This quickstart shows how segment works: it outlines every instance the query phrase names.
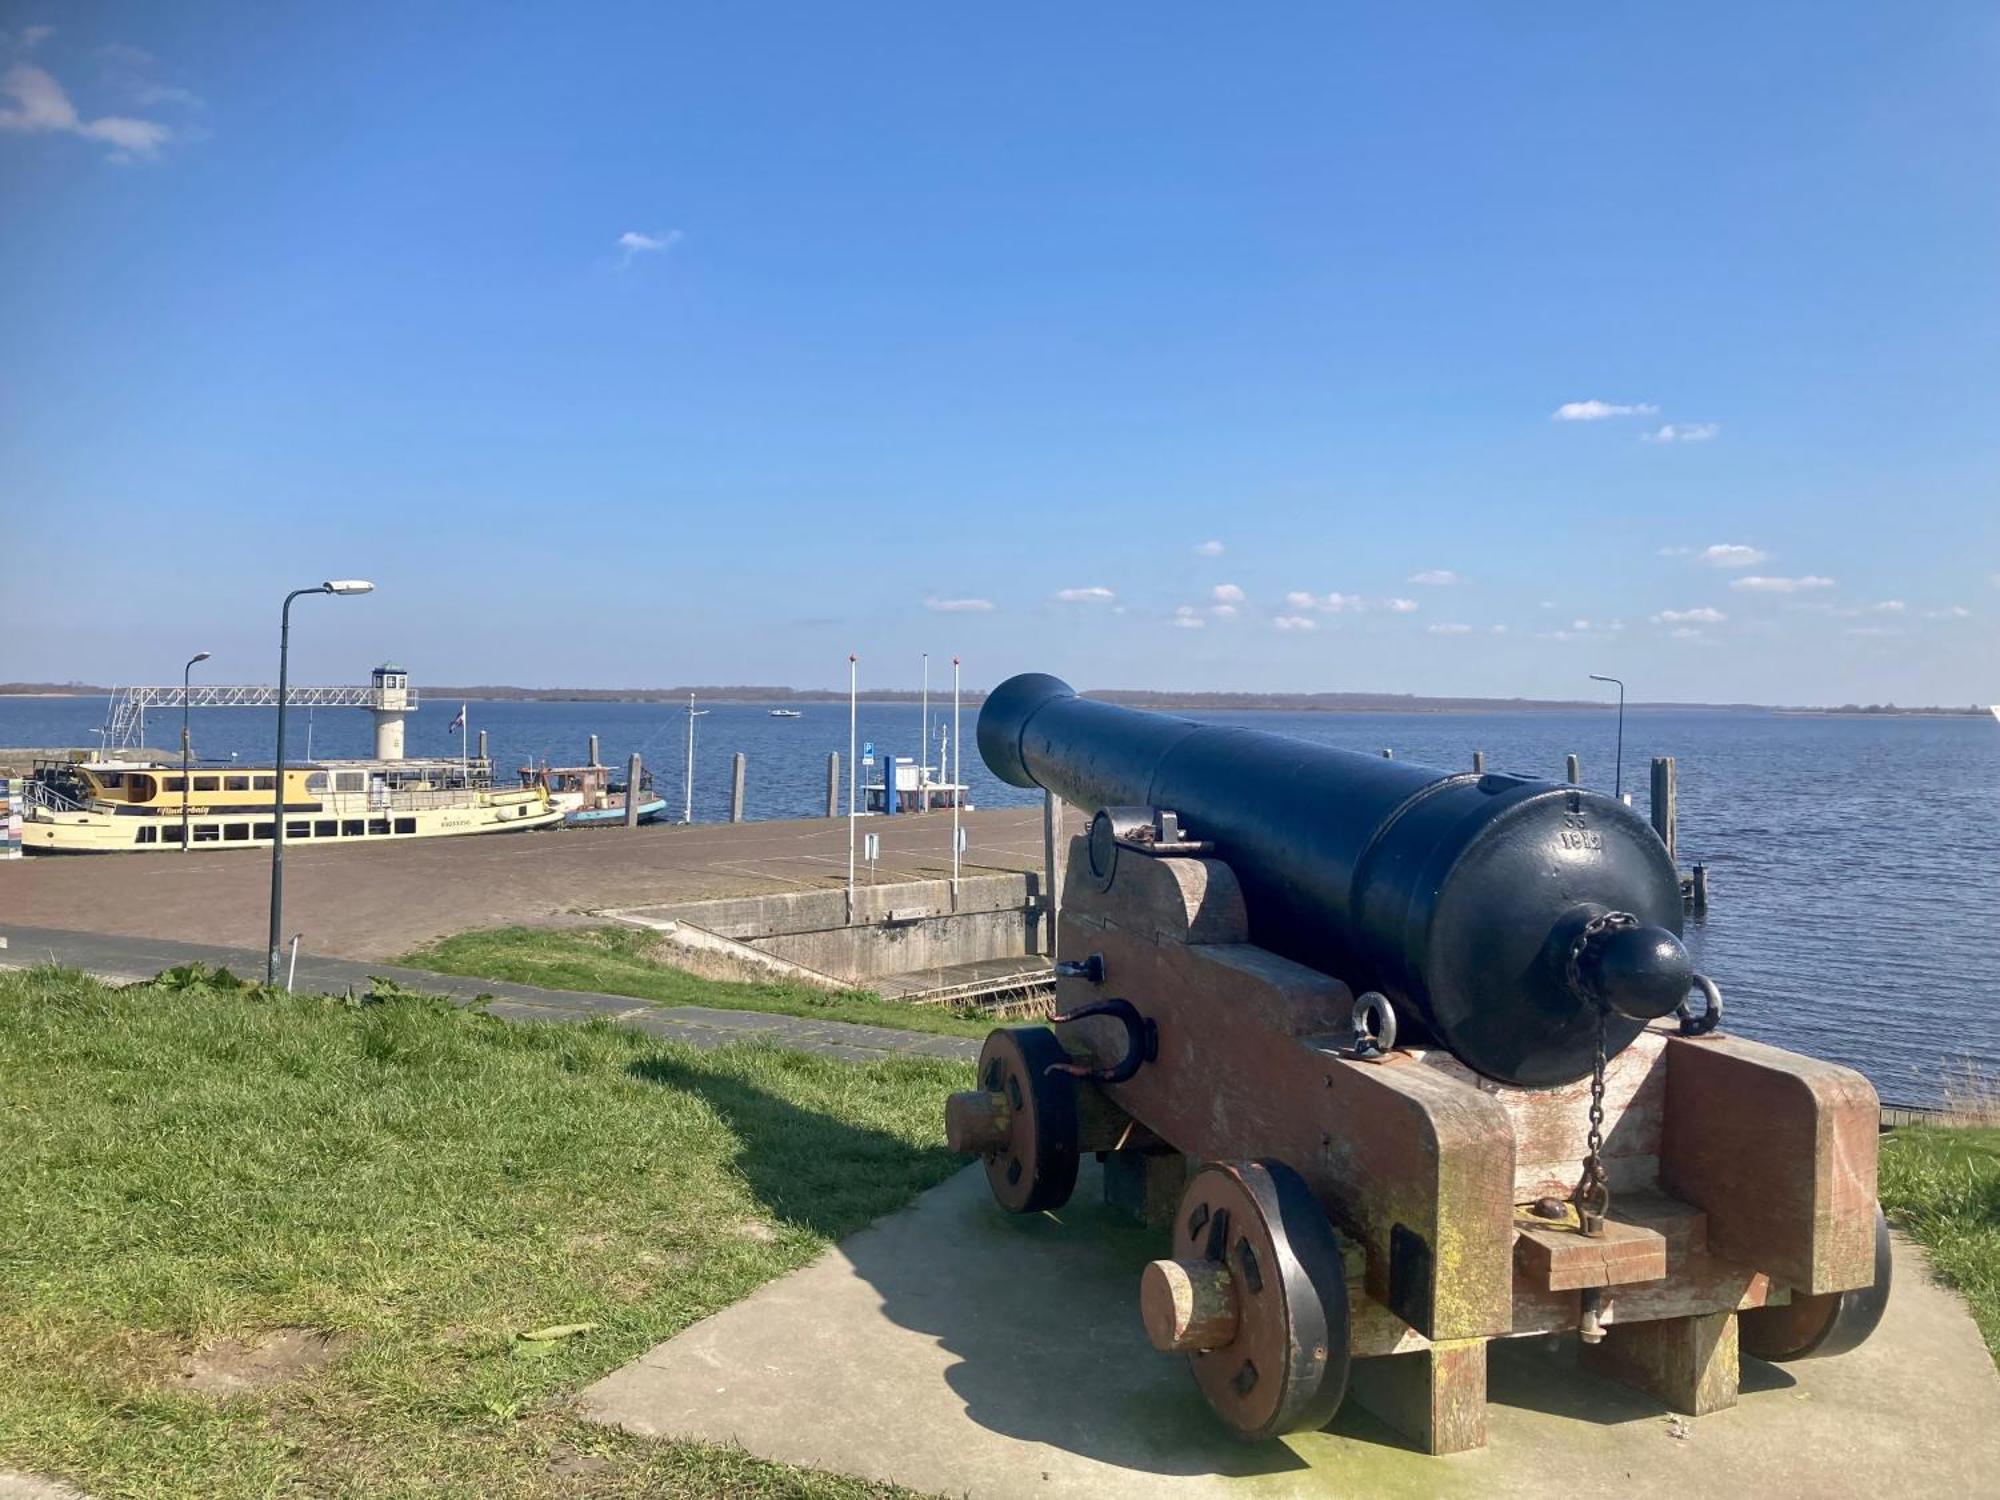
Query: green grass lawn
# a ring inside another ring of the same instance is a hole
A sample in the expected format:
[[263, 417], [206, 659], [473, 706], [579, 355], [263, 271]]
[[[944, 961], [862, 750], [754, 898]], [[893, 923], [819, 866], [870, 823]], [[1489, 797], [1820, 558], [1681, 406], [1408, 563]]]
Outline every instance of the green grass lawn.
[[[941, 1140], [941, 1100], [970, 1070], [918, 1059], [859, 1066], [761, 1047], [701, 1053], [610, 1027], [513, 1026], [421, 996], [365, 1002], [153, 984], [116, 990], [69, 972], [0, 972], [0, 1466], [70, 1477], [94, 1496], [859, 1496], [884, 1490], [757, 1461], [733, 1450], [630, 1439], [574, 1421], [565, 1401], [577, 1388], [783, 1272], [955, 1170]], [[184, 1373], [219, 1342], [278, 1328], [335, 1335], [331, 1362], [264, 1389], [225, 1398], [193, 1390]], [[582, 1323], [573, 1335], [523, 1341], [519, 1335]]]
[[1965, 1296], [1996, 1361], [2000, 1363], [2000, 1127], [1960, 1128], [1919, 1126], [1898, 1128], [1884, 1139], [1880, 1168], [1881, 1196], [1885, 1212], [1927, 1248], [1936, 1273]]
[[407, 966], [464, 976], [503, 980], [560, 990], [589, 991], [630, 996], [668, 1006], [701, 1005], [861, 1023], [943, 1034], [984, 1037], [995, 1023], [978, 1015], [892, 1002], [865, 991], [832, 992], [784, 983], [733, 983], [701, 979], [653, 959], [656, 934], [631, 926], [552, 929], [517, 926], [473, 931], [446, 938], [397, 960]]

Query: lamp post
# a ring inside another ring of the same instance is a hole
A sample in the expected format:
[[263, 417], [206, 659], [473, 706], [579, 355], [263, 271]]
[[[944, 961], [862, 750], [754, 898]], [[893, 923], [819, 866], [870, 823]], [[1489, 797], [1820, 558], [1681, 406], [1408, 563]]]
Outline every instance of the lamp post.
[[181, 849], [184, 854], [188, 851], [189, 827], [190, 740], [189, 721], [189, 709], [190, 677], [192, 666], [210, 659], [210, 652], [202, 651], [195, 654], [184, 666], [183, 683], [181, 743], [181, 833]]
[[1616, 684], [1619, 692], [1617, 728], [1617, 744], [1615, 764], [1614, 797], [1622, 797], [1622, 733], [1625, 695], [1625, 685], [1621, 679], [1601, 674], [1588, 674], [1591, 680]]
[[281, 636], [273, 807], [273, 844], [266, 981], [266, 987], [275, 987], [280, 960], [283, 890], [283, 860], [285, 821], [285, 735], [288, 674], [289, 613], [293, 600], [306, 594], [357, 595], [372, 592], [374, 585], [364, 580], [329, 580], [316, 586], [292, 591], [285, 597], [281, 613]]

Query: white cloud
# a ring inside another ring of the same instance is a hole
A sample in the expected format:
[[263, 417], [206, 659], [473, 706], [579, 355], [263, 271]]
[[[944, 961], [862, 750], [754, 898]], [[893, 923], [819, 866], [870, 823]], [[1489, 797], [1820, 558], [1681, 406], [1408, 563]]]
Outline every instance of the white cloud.
[[1221, 604], [1240, 604], [1246, 597], [1244, 590], [1235, 584], [1225, 583], [1214, 586], [1210, 594], [1214, 601]]
[[1495, 624], [1489, 627], [1489, 634], [1496, 636], [1502, 636], [1508, 633], [1509, 627], [1504, 624]]
[[1107, 603], [1116, 599], [1114, 590], [1100, 586], [1086, 586], [1060, 589], [1054, 596], [1058, 601], [1074, 603]]
[[1683, 640], [1697, 640], [1705, 638], [1699, 629], [1689, 626], [1680, 626], [1668, 632], [1671, 638]]
[[1652, 431], [1641, 434], [1641, 441], [1662, 444], [1703, 442], [1713, 439], [1720, 431], [1719, 423], [1711, 422], [1676, 424], [1668, 423]]
[[1550, 600], [1541, 600], [1538, 606], [1541, 610], [1548, 611], [1553, 611], [1557, 607], [1554, 601]]
[[1700, 606], [1684, 610], [1664, 610], [1650, 617], [1653, 622], [1673, 625], [1690, 624], [1719, 624], [1726, 620], [1726, 614], [1712, 607]]
[[1694, 555], [1696, 549], [1690, 546], [1680, 545], [1658, 547], [1656, 556], [1671, 557]]
[[1472, 629], [1469, 625], [1454, 623], [1435, 623], [1426, 627], [1429, 634], [1440, 636], [1460, 636], [1470, 634]]
[[1176, 607], [1172, 622], [1175, 627], [1189, 629], [1205, 629], [1206, 622], [1192, 605], [1181, 605]]
[[1844, 633], [1850, 636], [1870, 638], [1900, 636], [1903, 632], [1899, 627], [1872, 625], [1846, 627]]
[[1630, 416], [1648, 416], [1658, 414], [1658, 405], [1648, 403], [1617, 404], [1591, 399], [1564, 403], [1552, 415], [1552, 420], [1568, 422], [1588, 422]]
[[1906, 604], [1900, 600], [1891, 599], [1882, 601], [1870, 606], [1871, 611], [1877, 613], [1899, 614], [1905, 612], [1907, 608]]
[[1733, 569], [1751, 566], [1767, 561], [1769, 554], [1758, 548], [1741, 544], [1713, 544], [1702, 550], [1698, 559], [1707, 565], [1723, 569]]
[[1209, 613], [1213, 616], [1219, 618], [1234, 618], [1238, 613], [1238, 606], [1231, 603], [1221, 603], [1210, 606]]
[[1835, 587], [1835, 579], [1813, 575], [1794, 577], [1748, 575], [1731, 581], [1730, 587], [1743, 591], [1788, 594], [1809, 590]]
[[675, 229], [648, 234], [629, 230], [619, 235], [615, 244], [622, 253], [620, 268], [629, 267], [635, 259], [643, 255], [663, 253], [679, 243], [685, 237], [682, 231]]
[[1428, 569], [1410, 575], [1408, 582], [1425, 586], [1453, 586], [1463, 582], [1462, 576], [1450, 569]]
[[1336, 591], [1323, 596], [1317, 596], [1307, 591], [1292, 591], [1285, 596], [1285, 603], [1295, 611], [1313, 611], [1321, 613], [1357, 613], [1366, 611], [1368, 602], [1360, 596], [1346, 594]]
[[1926, 611], [1926, 618], [1937, 619], [1961, 619], [1970, 618], [1972, 611], [1961, 605], [1953, 605], [1944, 608]]
[[928, 595], [923, 602], [925, 608], [934, 612], [972, 612], [977, 613], [992, 612], [997, 608], [993, 601], [983, 598], [946, 598]]
[[170, 128], [157, 122], [125, 116], [109, 115], [87, 120], [81, 116], [60, 83], [44, 69], [29, 63], [16, 63], [0, 79], [0, 97], [10, 102], [0, 106], [0, 130], [22, 133], [67, 133], [113, 146], [112, 161], [128, 161], [136, 157], [150, 157], [174, 135]]
[[1385, 601], [1385, 608], [1394, 613], [1407, 613], [1416, 612], [1420, 606], [1416, 600], [1405, 598], [1392, 598]]
[[1214, 557], [1222, 555], [1226, 551], [1224, 543], [1219, 540], [1210, 539], [1196, 545], [1191, 549], [1195, 555], [1206, 557]]
[[1299, 615], [1288, 615], [1274, 617], [1273, 624], [1278, 631], [1312, 631], [1317, 629], [1317, 622], [1310, 617]]

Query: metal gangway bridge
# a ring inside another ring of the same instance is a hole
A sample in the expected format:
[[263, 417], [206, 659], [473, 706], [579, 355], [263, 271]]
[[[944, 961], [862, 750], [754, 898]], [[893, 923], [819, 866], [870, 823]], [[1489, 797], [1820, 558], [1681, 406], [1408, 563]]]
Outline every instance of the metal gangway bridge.
[[[194, 685], [184, 690], [180, 684], [157, 686], [128, 686], [117, 690], [101, 735], [102, 754], [144, 747], [145, 715], [150, 710], [229, 707], [274, 708], [279, 702], [277, 687], [270, 685]], [[349, 707], [379, 710], [390, 707], [414, 711], [418, 706], [418, 690], [412, 687], [384, 691], [379, 685], [302, 687], [288, 687], [284, 700], [288, 707]]]

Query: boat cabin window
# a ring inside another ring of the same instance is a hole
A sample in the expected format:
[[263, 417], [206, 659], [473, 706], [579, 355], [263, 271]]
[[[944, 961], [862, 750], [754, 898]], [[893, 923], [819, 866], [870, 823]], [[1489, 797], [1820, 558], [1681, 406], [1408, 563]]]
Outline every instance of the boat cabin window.
[[276, 788], [275, 775], [256, 775], [253, 779], [253, 788], [257, 790], [270, 791]]
[[219, 778], [212, 775], [206, 776], [195, 776], [194, 781], [194, 790], [200, 792], [212, 792], [219, 789]]
[[364, 831], [363, 821], [359, 819], [341, 819], [340, 837], [355, 837], [362, 836]]
[[136, 842], [140, 844], [151, 844], [158, 842], [159, 828], [143, 826], [137, 829]]
[[275, 835], [275, 824], [271, 822], [259, 822], [254, 825], [254, 837], [261, 840], [266, 839], [273, 839]]
[[322, 771], [315, 771], [308, 774], [306, 778], [306, 788], [309, 794], [316, 795], [323, 795], [327, 792], [329, 784], [327, 774]]
[[314, 837], [335, 837], [339, 829], [336, 820], [324, 819], [315, 821], [313, 825]]
[[223, 834], [225, 841], [248, 841], [250, 834], [249, 825], [241, 822], [233, 822], [223, 826]]
[[413, 834], [417, 831], [415, 817], [399, 817], [394, 820], [394, 833], [399, 834]]
[[304, 839], [312, 836], [310, 831], [311, 827], [309, 820], [286, 820], [286, 837]]
[[160, 829], [160, 841], [166, 843], [178, 844], [182, 842], [183, 834], [182, 828], [176, 824], [170, 824]]
[[391, 832], [389, 819], [379, 818], [368, 820], [368, 833], [372, 835], [387, 835]]
[[121, 787], [124, 783], [124, 773], [118, 772], [96, 772], [95, 776], [100, 786], [106, 789], [113, 789]]
[[229, 775], [224, 778], [223, 789], [229, 791], [245, 791], [250, 790], [250, 778], [246, 775]]
[[220, 834], [219, 825], [212, 823], [200, 823], [193, 826], [193, 842], [199, 843], [219, 841]]
[[129, 777], [126, 790], [128, 802], [135, 803], [149, 802], [157, 793], [157, 779], [148, 775], [135, 774]]
[[186, 783], [187, 779], [181, 776], [170, 776], [165, 779], [165, 790], [171, 793], [178, 793], [187, 790]]
[[366, 773], [355, 771], [336, 772], [336, 789], [340, 792], [360, 792], [366, 789]]

